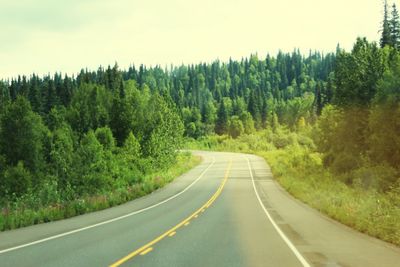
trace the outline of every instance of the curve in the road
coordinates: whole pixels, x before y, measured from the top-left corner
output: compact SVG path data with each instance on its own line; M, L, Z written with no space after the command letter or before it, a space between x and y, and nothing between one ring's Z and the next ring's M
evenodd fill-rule
M356 267L397 266L400 259L400 249L384 242L359 233L328 218L290 196L273 178L271 169L262 158L250 154L206 152L197 151L193 153L203 157L203 163L164 188L148 196L117 207L57 222L0 233L0 262L0 266L4 267L105 266L116 262L136 249L137 257L129 258L123 265L130 266L156 266L160 267L181 266L201 267L208 266L251 267L282 266L288 267L311 266L352 266ZM228 165L231 171L227 174Z
M215 163L215 156L211 163L207 167L199 176L198 178L194 180L194 181L181 191L174 195L162 201L142 209L108 220L77 229L63 233L55 235L35 241L2 250L0 250L0 254L6 253L12 251L24 248L30 246L38 244L63 237L97 227L121 220L157 207L174 199L183 194L199 181L205 174Z
M112 267L117 267L139 255L144 255L153 250L152 246L159 242L168 236L172 236L176 234L176 232L180 227L188 225L188 224L192 219L197 217L200 213L205 211L205 209L210 207L212 204L218 197L221 193L228 179L230 170L232 166L232 159L231 159L225 173L224 178L221 183L217 190L214 194L206 203L185 219L161 235L157 237L148 243L124 257L109 266Z
M261 206L264 212L269 220L280 236L288 246L298 259L304 267L311 267L310 265L297 249L290 240L283 232L275 222L263 203L260 197L255 184L253 173L249 159L246 156L245 158L247 162L254 191L256 195L257 199Z

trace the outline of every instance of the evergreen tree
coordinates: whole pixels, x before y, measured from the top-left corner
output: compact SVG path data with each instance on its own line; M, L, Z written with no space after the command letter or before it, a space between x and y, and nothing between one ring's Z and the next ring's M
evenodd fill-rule
M134 119L133 108L129 102L127 98L122 98L118 95L114 96L110 113L110 127L116 139L119 146L122 146L126 138L133 128L133 123Z
M392 45L392 41L390 28L389 13L388 7L387 0L385 0L384 3L384 16L382 24L382 30L381 28L382 33L381 35L380 44L382 48L386 46L387 45Z
M382 51L377 47L375 43L370 43L364 38L358 38L351 53L341 52L338 56L335 69L335 88L334 103L340 106L358 106L367 107L370 103L376 92L377 84L382 77L385 70Z
M321 90L321 84L322 83L318 82L315 91L315 97L314 104L316 111L317 115L320 115L323 107L322 93Z
M217 119L215 127L215 131L216 133L221 135L222 134L227 133L228 119L228 112L225 106L225 105L224 101L222 101L219 107L217 114Z
M390 29L391 43L394 48L399 49L400 47L400 27L399 14L395 3L394 5L393 3L391 17L389 24L390 22Z

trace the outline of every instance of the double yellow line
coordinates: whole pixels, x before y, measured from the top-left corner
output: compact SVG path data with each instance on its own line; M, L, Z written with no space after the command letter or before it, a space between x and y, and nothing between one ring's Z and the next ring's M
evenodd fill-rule
M193 218L197 218L200 213L204 212L206 208L210 207L214 201L218 198L222 191L228 179L232 164L232 160L230 160L229 164L225 173L224 178L219 187L212 197L201 207L188 217L158 237L136 250L127 255L109 266L111 267L115 267L119 266L138 255L144 255L153 250L152 246L168 236L174 236L179 228L183 226L187 226Z

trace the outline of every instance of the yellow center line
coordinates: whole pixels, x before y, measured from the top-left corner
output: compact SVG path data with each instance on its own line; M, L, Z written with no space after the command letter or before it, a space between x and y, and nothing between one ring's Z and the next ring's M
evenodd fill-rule
M168 235L171 237L175 235L176 234L175 230L174 232L172 232Z
M142 256L147 254L148 253L154 249L151 247L150 247L140 253L141 256L142 254Z
M210 199L201 207L197 210L191 215L164 233L156 238L145 245L127 255L109 266L112 267L116 267L121 265L127 261L133 258L139 254L144 255L152 250L153 250L152 246L168 236L173 236L172 232L176 232L176 230L184 225L189 224L189 221L201 212L204 212L206 208L208 208L218 197L221 193L225 185L229 175L231 169L232 163L232 159L231 159L227 168L225 172L224 178L220 185L218 189Z

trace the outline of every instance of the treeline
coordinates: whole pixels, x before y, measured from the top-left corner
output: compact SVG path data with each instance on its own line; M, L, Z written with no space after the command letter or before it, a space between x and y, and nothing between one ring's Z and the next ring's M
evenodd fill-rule
M276 57L268 56L261 60L256 54L239 61L230 60L227 64L216 61L210 64L203 64L175 67L165 70L159 67L147 68L142 65L138 69L132 66L126 71L119 70L117 65L106 69L100 68L94 72L83 69L76 78L58 74L41 78L35 75L29 77L21 77L0 83L0 102L15 100L18 95L23 95L28 99L34 111L42 115L48 114L53 107L60 106L70 106L73 95L82 84L89 83L99 85L123 97L125 93L126 81L135 81L137 86L140 90L147 89L162 96L169 103L174 103L185 125L185 135L196 138L213 133L237 135L241 133L263 128L272 123L277 119L294 127L301 116L311 120L315 113L319 113L323 106L331 101L333 95L332 76L336 56L333 54L323 55L317 52L310 53L308 57L302 56L298 50L290 54L279 53Z
M44 196L57 195L51 201L74 199L81 196L97 194L142 183L145 175L171 166L175 161L177 150L180 146L183 133L183 126L174 105L156 92L152 92L146 88L139 90L134 81L124 82L120 79L120 84L111 87L96 83L85 82L67 77L62 80L57 74L51 79L47 77L41 79L34 75L28 80L23 78L8 85L3 82L1 103L0 128L0 198L3 204L26 195L38 196L38 201L48 205Z
M5 181L16 181L10 176L29 176L15 173L25 171L40 176L48 166L61 166L49 168L62 185L71 184L62 180L79 178L83 173L69 173L67 166L76 172L90 165L81 159L73 159L65 155L57 156L55 149L64 149L77 158L80 147L91 145L91 139L98 141L102 149L112 151L111 155L119 155L129 139L139 148L132 158L147 159L148 164L134 163L144 173L142 165L165 166L173 160L175 149L182 134L188 137L197 138L215 133L221 135L226 134L235 137L268 127L275 128L281 124L292 130L299 129L307 125L316 125L315 140L319 151L323 153L325 165L340 174L347 173L364 165L368 161L391 166L388 175L393 179L398 170L397 147L394 142L397 131L393 109L397 102L396 90L385 88L393 85L397 69L398 53L395 47L387 46L382 49L364 39L358 39L352 51L346 52L338 48L335 54L322 55L316 52L304 58L298 50L290 54L279 53L276 57L268 56L262 60L256 55L237 61L222 62L175 67L169 69L138 67L131 66L127 71L119 70L117 65L95 71L83 70L75 77L57 75L40 78L35 75L4 81L0 85L0 99L2 108L1 125L1 154L5 163L2 171ZM9 125L26 117L31 125ZM118 177L103 171L104 184L109 177ZM2 192L18 192L8 186L3 186ZM391 128L391 141L382 135ZM392 118L391 126L381 127L388 118ZM54 163L57 157L66 163ZM30 130L18 130L23 126ZM13 117L16 112L21 118ZM23 106L25 111L18 111Z

